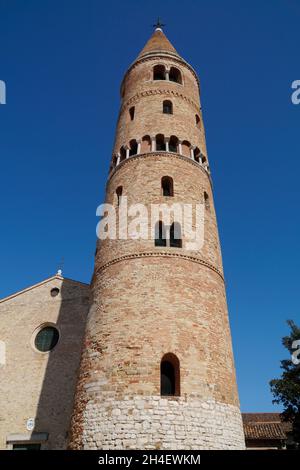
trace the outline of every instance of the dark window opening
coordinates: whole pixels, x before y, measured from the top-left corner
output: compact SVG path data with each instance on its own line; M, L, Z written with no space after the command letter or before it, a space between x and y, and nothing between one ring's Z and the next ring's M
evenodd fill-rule
M59 334L58 330L54 327L50 326L45 326L47 327L42 328L37 334L35 338L35 348L42 352L48 352L52 350L56 345L57 343L59 338Z
M168 176L164 176L161 181L162 190L163 196L167 196L172 197L174 196L173 189L173 180L172 178Z
M165 140L163 135L160 134L156 136L156 150L159 151L166 151L166 147Z
M162 221L160 221L155 224L155 246L166 246L166 234L164 225Z
M182 248L181 229L181 227L179 223L174 221L170 228L170 246L173 247L178 248Z
M173 106L171 101L167 100L163 101L163 113L166 114L173 114Z
M208 211L210 208L210 203L208 194L205 191L204 193L204 201L205 207Z
M181 73L177 68L173 67L171 67L169 75L169 80L177 83L182 84L182 80Z
M177 137L173 136L171 136L169 143L169 151L171 152L175 152L176 154L178 146L178 141Z
M153 69L153 79L156 80L165 80L165 67L162 65L155 65Z
M120 187L117 187L116 192L117 198L117 202L118 206L120 205L123 191L123 187L122 186L118 186Z
M200 128L201 127L201 123L199 115L195 115L196 123L196 125Z
M56 297L59 293L60 292L59 288L52 288L50 292L50 293L52 297Z
M135 112L135 107L131 107L129 110L130 118L132 122L134 120Z
M162 359L160 368L161 380L161 396L180 396L180 367L178 358L172 353L167 353Z
M122 146L120 150L120 162L121 162L126 159L126 150L124 146Z
M163 361L161 364L161 395L175 395L175 373L173 365L171 363L167 361Z
M199 163L200 163L201 153L199 148L195 148L194 151L194 160Z
M138 145L136 140L132 140L131 142L130 140L130 147L129 156L132 156L137 154Z

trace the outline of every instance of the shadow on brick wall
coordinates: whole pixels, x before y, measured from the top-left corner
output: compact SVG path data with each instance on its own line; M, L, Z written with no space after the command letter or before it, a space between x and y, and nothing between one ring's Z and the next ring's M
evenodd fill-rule
M34 433L48 433L48 440L42 444L42 449L65 449L67 445L68 434L73 406L76 383L78 375L80 360L89 304L89 289L88 285L65 279L60 286L60 291L55 301L61 301L58 318L56 324L59 334L59 341L53 350L47 354L48 360L40 395L35 421Z

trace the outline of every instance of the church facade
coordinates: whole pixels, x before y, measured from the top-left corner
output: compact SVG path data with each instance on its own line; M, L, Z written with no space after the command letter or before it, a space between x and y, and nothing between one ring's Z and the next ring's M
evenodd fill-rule
M65 278L59 273L54 276L8 297L0 300L0 317L1 327L0 340L2 344L0 363L0 449L38 448L43 449L66 449L73 405L74 393L89 304L90 286L85 284Z
M201 204L204 227L203 245L191 251L185 228L172 211L169 223L165 223L160 214L147 228L149 238L124 237L108 238L97 242L94 273L91 286L65 279L59 274L32 288L3 300L0 304L0 314L5 323L6 361L0 368L4 417L0 419L0 447L36 444L42 448L99 449L243 449L245 445L235 374L221 254L200 99L199 79L192 66L179 55L158 25L144 48L125 74L121 87L121 104L106 191L106 202L119 214L124 204L138 204L150 211L156 205L170 208L174 205ZM20 358L13 357L10 343L17 340L20 345ZM119 230L122 223L119 215L116 224Z

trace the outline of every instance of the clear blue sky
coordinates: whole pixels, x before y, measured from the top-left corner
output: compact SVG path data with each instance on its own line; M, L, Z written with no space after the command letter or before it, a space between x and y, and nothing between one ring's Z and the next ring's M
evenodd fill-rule
M271 0L244 2L233 0L164 1L32 0L0 0L0 78L7 83L7 104L0 107L0 155L1 159L0 190L1 219L0 272L0 298L55 273L63 256L65 276L89 282L92 274L95 245L96 207L103 199L119 104L119 87L123 74L150 36L157 15L166 23L165 32L178 51L193 65L200 77L203 109L227 283L228 300L242 411L275 411L267 382L279 374L279 362L286 354L280 339L288 330L284 320L292 318L299 323L300 305L299 280L299 238L300 106L291 105L291 82L299 78L300 0Z

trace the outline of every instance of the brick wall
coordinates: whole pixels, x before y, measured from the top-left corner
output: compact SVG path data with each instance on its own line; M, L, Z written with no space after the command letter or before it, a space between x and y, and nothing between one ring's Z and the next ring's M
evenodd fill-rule
M12 435L17 435L25 440L30 440L33 433L48 433L48 440L42 444L42 448L49 449L65 449L73 405L74 393L89 302L89 285L63 279L58 276L25 291L0 302L0 316L1 328L0 339L6 343L6 363L0 367L0 449L7 449L7 439ZM59 331L60 337L57 345L50 353L40 353L34 346L34 339L38 328L42 325L51 323L55 325ZM35 418L35 426L32 432L28 431L26 425L29 418ZM59 288L60 292L56 297L52 297L50 293L52 288Z

